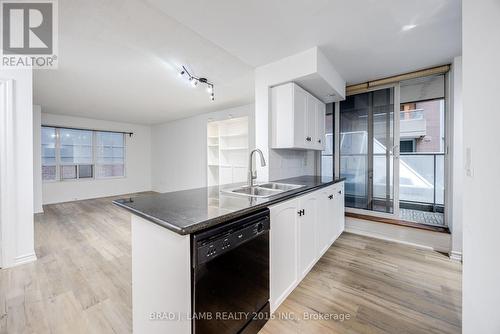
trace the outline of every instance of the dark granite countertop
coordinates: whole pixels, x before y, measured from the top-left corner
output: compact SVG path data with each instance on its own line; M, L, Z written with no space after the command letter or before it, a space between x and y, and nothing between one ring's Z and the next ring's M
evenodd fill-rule
M272 181L274 182L303 185L305 186L295 190L282 193L266 198L253 198L221 192L221 190L236 187L243 184L238 184L208 187L172 192L147 195L131 198L120 199L113 201L113 203L141 217L179 234L184 235L198 232L237 217L253 212L271 205L330 185L345 180L314 176L302 176L288 179Z

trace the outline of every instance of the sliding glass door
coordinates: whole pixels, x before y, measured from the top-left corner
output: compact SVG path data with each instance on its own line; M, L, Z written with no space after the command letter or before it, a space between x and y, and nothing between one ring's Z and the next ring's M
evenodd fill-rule
M345 101L340 102L339 115L340 126L338 147L340 158L338 176L346 178L345 187L345 194L346 206L358 210L368 210L392 216L398 209L398 202L394 200L397 196L397 189L394 182L398 164L393 163L397 157L399 138L395 138L398 133L395 128L399 120L399 104L395 105L394 101L399 101L397 85L364 93L348 96Z
M331 147L322 153L322 175L333 175L345 178L345 199L348 212L389 218L426 225L446 226L446 184L447 180L446 129L446 79L444 75L434 75L402 81L393 85L348 96L344 101L329 105L331 112L326 114L326 121L332 125L325 139Z

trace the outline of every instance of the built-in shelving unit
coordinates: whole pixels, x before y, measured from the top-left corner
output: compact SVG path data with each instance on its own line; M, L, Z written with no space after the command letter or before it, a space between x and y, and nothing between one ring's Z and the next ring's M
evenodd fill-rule
M208 122L207 127L207 186L220 185L245 181L247 177L247 167L249 144L248 121L248 117L242 117L238 118L233 118L225 120Z

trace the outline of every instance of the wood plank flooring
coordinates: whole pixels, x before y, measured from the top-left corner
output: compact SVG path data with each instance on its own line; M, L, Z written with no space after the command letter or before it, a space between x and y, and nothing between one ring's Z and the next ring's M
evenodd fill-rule
M0 333L76 333L128 333L132 332L131 321L131 243L129 213L113 205L110 198L44 206L45 214L35 215L35 250L38 258L35 262L8 269L0 269Z
M431 251L346 233L344 233L318 262L309 274L276 311L276 318L268 322L261 333L434 333L461 333L461 264L450 260L446 255ZM331 317L331 319L308 320L315 316ZM348 314L350 319L342 321L341 317L347 318Z
M129 213L111 204L112 197L45 206L45 214L35 216L35 243L38 260L32 263L0 271L0 333L131 333L131 251ZM268 322L260 333L459 333L461 320L461 266L439 253L345 233L330 249L299 286L278 309L276 318ZM350 315L349 320L304 320L304 314L313 317Z

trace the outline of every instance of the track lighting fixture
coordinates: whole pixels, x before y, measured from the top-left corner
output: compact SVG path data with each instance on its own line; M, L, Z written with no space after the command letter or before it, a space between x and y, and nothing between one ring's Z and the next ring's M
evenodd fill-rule
M215 100L214 89L214 84L207 79L203 77L197 77L193 75L187 70L185 66L182 66L182 68L179 72L179 74L182 78L185 75L187 75L189 81L193 87L197 87L198 83L201 83L206 85L207 92L210 94L210 100L213 101Z

